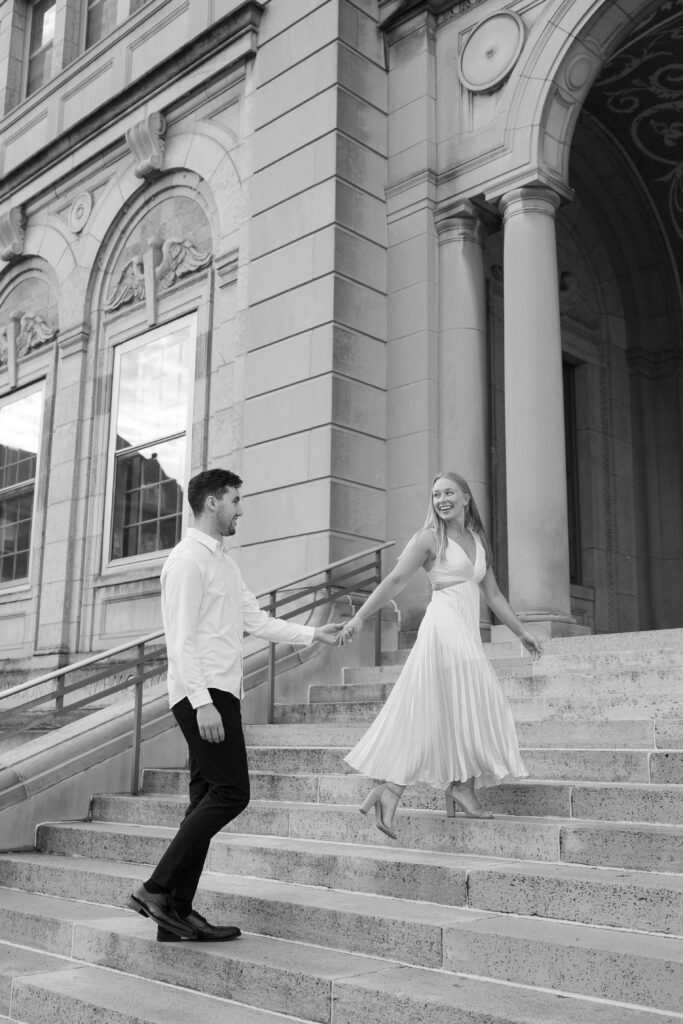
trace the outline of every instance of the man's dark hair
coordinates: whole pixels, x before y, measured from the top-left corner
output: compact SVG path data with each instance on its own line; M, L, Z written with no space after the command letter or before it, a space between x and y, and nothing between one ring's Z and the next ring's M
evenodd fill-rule
M239 476L231 471L222 469L213 469L201 472L190 479L188 486L188 501L195 516L200 515L203 510L206 499L211 495L219 499L227 488L239 488L243 484Z

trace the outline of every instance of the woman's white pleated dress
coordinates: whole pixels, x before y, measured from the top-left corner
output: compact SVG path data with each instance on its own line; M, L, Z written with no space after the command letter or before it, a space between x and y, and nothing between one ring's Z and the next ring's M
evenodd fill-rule
M422 782L444 790L450 782L474 777L475 788L488 787L528 775L519 751L515 727L510 708L495 673L484 652L479 631L479 584L486 572L485 552L479 537L473 532L476 552L474 565L458 543L449 539L444 557L428 573L431 583L445 589L434 590L418 632L415 644L391 693L373 724L345 759L350 766L369 777L407 786Z

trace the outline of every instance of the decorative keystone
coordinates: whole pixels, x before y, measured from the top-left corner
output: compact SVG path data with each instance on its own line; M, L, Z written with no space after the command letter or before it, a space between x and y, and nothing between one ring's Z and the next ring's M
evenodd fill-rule
M0 215L0 259L10 262L17 261L23 254L26 220L26 216L23 207L17 206Z
M126 140L132 152L136 162L135 171L136 176L145 179L151 179L157 176L162 169L165 143L164 138L166 127L165 119L161 113L155 112L133 126L126 131Z

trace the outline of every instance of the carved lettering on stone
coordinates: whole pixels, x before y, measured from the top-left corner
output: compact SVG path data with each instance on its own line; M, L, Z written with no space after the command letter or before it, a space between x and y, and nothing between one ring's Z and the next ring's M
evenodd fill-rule
M458 0L460 1L446 11L441 13L438 17L438 25L444 24L456 18L477 6L483 1L481 0Z
M212 253L203 252L188 241L180 239L167 239L162 245L162 259L156 269L156 278L160 290L166 290L172 287L180 277L184 277L197 270L205 268L212 261Z
M20 258L23 253L26 221L26 216L22 206L16 206L0 215L0 259L11 262Z
M145 296L145 276L142 256L137 256L128 262L121 273L117 283L111 291L105 305L105 311L110 312L125 304L143 300Z
M154 178L160 171L163 164L164 144L164 137L166 129L166 123L162 113L154 112L133 126L126 131L126 140L132 152L136 162L135 171L136 176L145 179Z

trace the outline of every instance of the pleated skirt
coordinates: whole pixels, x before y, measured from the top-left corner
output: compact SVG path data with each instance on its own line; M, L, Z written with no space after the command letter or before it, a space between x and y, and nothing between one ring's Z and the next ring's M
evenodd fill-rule
M369 777L407 786L422 782L443 790L450 782L474 777L475 788L489 787L529 775L520 756L514 722L508 703L496 675L484 652L479 633L479 592L476 583L466 582L433 593L411 652L388 699L370 728L345 758L349 766Z

